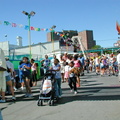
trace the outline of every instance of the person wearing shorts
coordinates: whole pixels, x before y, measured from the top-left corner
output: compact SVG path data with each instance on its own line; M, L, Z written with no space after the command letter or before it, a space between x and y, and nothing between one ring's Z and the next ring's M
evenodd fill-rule
M32 94L30 86L30 81L31 75L30 68L31 70L31 65L29 61L28 57L23 57L23 62L20 66L21 71L22 73L21 74L22 78L24 81L26 88L26 93L25 97L32 97Z
M14 91L11 77L13 77L12 74L13 73L10 62L6 60L7 71L5 71L5 75L6 83L9 88L12 95L12 100L16 100L16 98L14 94Z

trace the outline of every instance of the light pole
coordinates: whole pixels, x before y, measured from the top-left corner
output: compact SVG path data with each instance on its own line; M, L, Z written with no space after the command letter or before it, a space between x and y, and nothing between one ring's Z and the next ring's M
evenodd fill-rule
M31 32L30 27L30 20L31 16L34 16L35 14L34 10L33 12L32 10L30 13L23 11L22 13L26 15L27 17L28 15L28 25L29 29L28 30L28 36L29 46L30 56L30 60L32 55L31 52L31 34L30 30Z
M54 53L54 29L57 27L54 25L50 28L52 29L51 33L52 31L52 49Z

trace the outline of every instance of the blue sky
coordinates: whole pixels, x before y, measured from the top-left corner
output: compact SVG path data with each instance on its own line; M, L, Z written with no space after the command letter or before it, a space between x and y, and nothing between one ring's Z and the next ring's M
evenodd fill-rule
M118 39L118 35L116 29L116 22L117 20L120 24L120 0L0 0L0 10L1 12L0 17L0 21L6 21L13 22L19 24L27 25L27 17L21 12L24 10L28 12L33 11L37 12L35 16L31 18L31 26L43 28L49 28L53 25L56 25L56 31L67 30L76 30L80 31L87 30L93 30L94 34L94 39L96 40L97 44L102 46L103 47L111 47ZM26 45L28 44L28 37L27 30L18 27L14 28L10 26L0 25L0 41L4 41L6 40L4 36L6 34L8 35L7 40L9 40L11 44L16 44L16 36L22 36L23 40L23 44ZM47 32L43 31L37 32L39 31L32 31L31 33L32 43L44 42L47 40L46 36Z

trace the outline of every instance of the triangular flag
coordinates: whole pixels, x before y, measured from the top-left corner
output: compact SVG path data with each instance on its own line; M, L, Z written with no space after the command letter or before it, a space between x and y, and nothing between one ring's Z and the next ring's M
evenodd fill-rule
M18 25L21 29L23 26L22 24L18 24Z
M25 30L29 30L29 26L25 25Z
M12 27L16 27L18 25L16 23L12 23Z
M34 26L33 28L31 25L30 30L34 30Z
M4 25L9 25L11 24L7 21L4 21Z

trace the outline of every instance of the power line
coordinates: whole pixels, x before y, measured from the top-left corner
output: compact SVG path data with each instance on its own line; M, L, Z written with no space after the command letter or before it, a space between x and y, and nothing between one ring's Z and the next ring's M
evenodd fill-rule
M109 39L99 40L95 40L99 42L101 41L103 42L106 41L117 41L119 39L115 38L117 39Z

